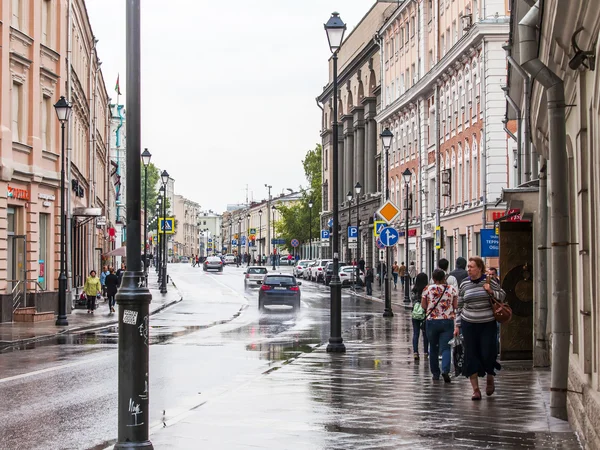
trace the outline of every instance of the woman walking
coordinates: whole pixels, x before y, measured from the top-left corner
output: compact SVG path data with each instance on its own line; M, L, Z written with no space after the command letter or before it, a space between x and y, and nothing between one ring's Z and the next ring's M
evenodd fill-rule
M88 312L93 314L96 307L96 298L102 289L101 285L100 280L96 275L95 270L92 270L89 276L86 280L84 287L84 291L87 297L87 304Z
M114 308L115 304L115 297L118 290L119 282L117 275L115 273L114 268L111 268L110 273L106 278L105 283L106 284L107 296L109 304L109 312L114 314L115 310Z
M467 267L469 277L462 282L460 287L456 325L454 333L456 337L462 331L465 349L465 360L464 373L470 380L473 390L472 400L481 400L481 393L477 378L487 376L486 383L486 395L491 396L495 390L495 369L501 367L496 363L497 349L496 345L497 337L497 330L496 323L491 305L491 297L502 303L507 295L496 280L486 278L486 267L481 257L470 257Z
M412 312L413 338L412 342L413 346L414 359L419 360L420 358L418 349L419 339L422 331L423 337L424 356L428 357L428 340L424 324L426 316L426 312L421 303L423 291L427 287L428 281L428 276L424 273L419 273L416 277L415 283L412 289L412 296L413 308Z
M434 284L428 286L423 293L422 298L422 306L426 311L426 331L430 346L430 369L434 380L438 380L440 376L439 360L438 356L441 350L442 360L442 365L441 374L445 382L450 383L451 358L451 354L449 342L452 338L454 325L454 321L458 304L458 292L455 287L446 283L446 276L444 271L440 269L433 270L432 277Z

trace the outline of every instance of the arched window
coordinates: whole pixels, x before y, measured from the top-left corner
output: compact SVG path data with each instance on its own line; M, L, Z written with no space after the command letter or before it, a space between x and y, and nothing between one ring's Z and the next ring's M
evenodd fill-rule
M446 107L444 94L444 90L440 89L439 97L440 105L439 119L440 127L440 137L443 142L444 135L445 133L446 113Z
M401 184L398 176L396 176L396 195L395 193L396 200L395 204L398 205L400 205L401 200L400 193L400 184Z
M477 201L479 193L478 186L479 188L478 169L478 147L476 135L473 135L472 150L473 161L472 162L472 197L473 201Z
M471 195L470 180L471 176L470 165L470 150L468 141L465 142L464 161L464 197L464 201L471 203Z
M411 185L412 202L410 206L411 206L411 217L416 217L417 215L418 201L418 197L416 187L416 182L417 178L415 170L413 168L412 173L411 181L412 187Z
M456 201L458 205L462 205L464 200L463 201L464 180L463 163L463 159L462 144L458 142L458 149L457 160L458 168L457 173L458 177L457 184L457 192Z
M478 100L477 95L477 91L479 84L479 79L477 70L477 61L473 59L472 64L472 88L474 91L471 108L472 108L472 117L475 117L477 113Z
M416 155L417 151L418 143L418 131L416 127L416 123L414 111L411 115L411 126L413 130L412 155Z
M451 159L450 163L451 171L451 189L450 204L451 206L456 204L458 196L457 195L457 187L458 183L457 183L456 160L456 154L453 146L451 149Z
M459 121L463 121L462 117L465 111L465 92L463 84L463 80L462 75L459 75L458 83L459 101L459 112L458 116Z

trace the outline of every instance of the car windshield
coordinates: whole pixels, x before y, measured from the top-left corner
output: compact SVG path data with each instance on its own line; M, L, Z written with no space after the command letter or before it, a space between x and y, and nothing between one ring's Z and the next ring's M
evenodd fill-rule
M302 267L306 267L309 263L308 261L301 261L297 264Z
M207 262L219 262L221 261L220 258L216 257L209 257L208 259L207 257Z
M285 286L294 286L296 285L296 281L294 277L286 276L267 276L264 281L264 284L268 285Z
M267 273L267 269L263 267L252 267L247 270L248 275L249 274L265 274Z

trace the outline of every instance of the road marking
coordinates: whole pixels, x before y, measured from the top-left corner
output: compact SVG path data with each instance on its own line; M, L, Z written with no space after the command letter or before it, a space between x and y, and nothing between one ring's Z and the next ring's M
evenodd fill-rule
M4 383L9 382L47 373L78 366L95 362L114 357L113 355L108 355L106 356L100 357L92 359L88 359L81 361L60 365L22 374L4 378L0 379L0 383Z

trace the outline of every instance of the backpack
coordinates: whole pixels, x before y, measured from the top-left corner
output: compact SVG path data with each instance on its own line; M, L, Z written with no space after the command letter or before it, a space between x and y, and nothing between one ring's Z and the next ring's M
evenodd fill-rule
M416 302L413 306L412 310L411 317L416 320L424 320L426 317L426 313L422 306L420 302Z

